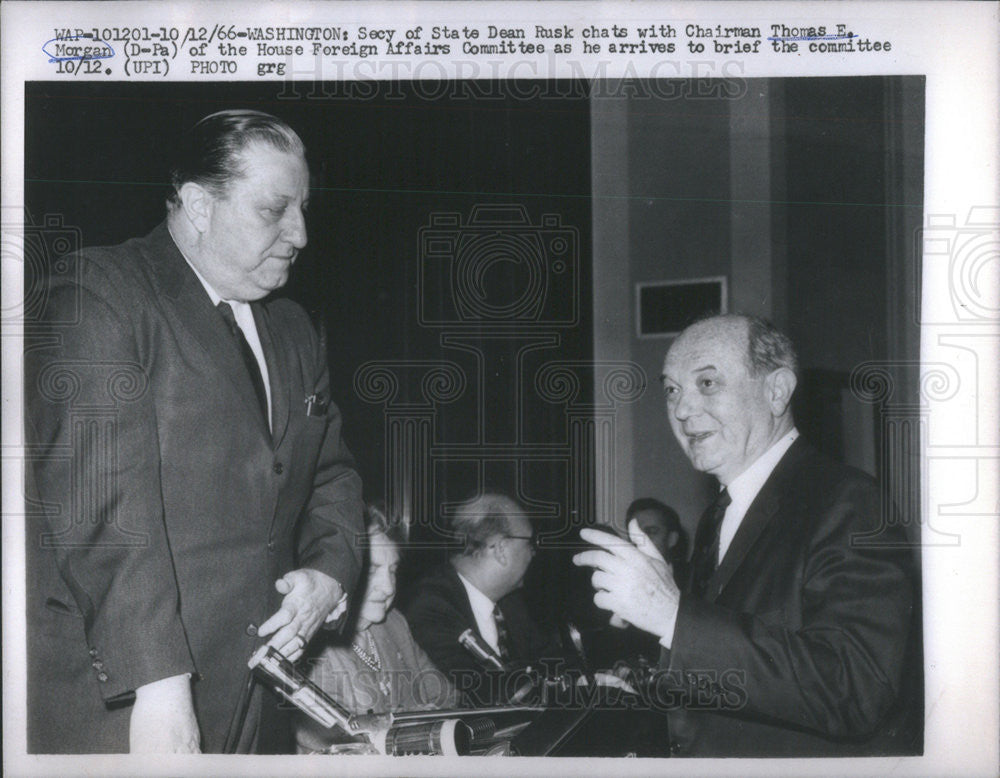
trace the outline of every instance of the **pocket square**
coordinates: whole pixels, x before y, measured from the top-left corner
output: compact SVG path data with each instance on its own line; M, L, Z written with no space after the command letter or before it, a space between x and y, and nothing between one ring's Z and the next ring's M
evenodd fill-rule
M305 398L306 412L306 416L325 416L329 405L329 399L321 393L311 395Z

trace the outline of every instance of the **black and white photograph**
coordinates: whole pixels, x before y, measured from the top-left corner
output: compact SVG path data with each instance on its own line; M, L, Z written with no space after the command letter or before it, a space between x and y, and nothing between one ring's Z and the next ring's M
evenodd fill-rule
M21 382L4 384L4 728L13 773L320 774L706 774L959 774L943 744L970 737L969 774L988 774L991 762L972 742L996 745L996 384L998 247L996 193L945 214L941 197L957 185L941 176L942 80L931 67L830 67L831 59L884 55L892 46L852 31L829 15L742 13L724 3L673 14L640 4L586 22L587 3L499 18L528 4L454 4L421 19L418 4L362 5L344 24L295 22L264 6L224 31L154 15L148 29L45 26L44 67L13 83L21 127L4 117L4 364ZM643 68L516 70L520 53L613 53L644 54ZM792 73L743 62L763 46L773 57L795 45L825 65ZM960 161L996 167L996 117L979 150L947 135ZM395 54L455 61L453 70L377 70L376 61ZM705 45L711 68L651 68L655 48L687 62ZM994 700L978 737L957 726L951 710L988 708ZM461 67L487 55L508 63L503 75ZM948 634L949 619L985 625L977 655L975 633ZM980 682L944 667L951 651ZM974 587L965 617L953 596ZM14 192L8 148L19 149Z

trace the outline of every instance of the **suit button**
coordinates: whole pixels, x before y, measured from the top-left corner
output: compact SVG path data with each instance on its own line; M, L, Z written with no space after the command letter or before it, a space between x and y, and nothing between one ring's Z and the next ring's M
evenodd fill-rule
M267 544L267 549L269 553L274 553L276 549L276 545L274 541L269 541Z
M104 666L103 662L99 660L95 660L92 664L92 667L96 670L100 671L103 670Z
M249 623L246 628L245 631L248 636L255 636L259 633L256 625L252 623Z
M101 682L106 682L110 679L109 678L108 674L104 672L99 672L97 676L98 680Z
M98 655L98 651L95 647L91 647L88 652L91 657L96 658Z
M669 750L672 755L677 755L681 750L680 744L676 741L672 741L669 746Z
M283 473L284 468L282 463L279 461L274 463L273 468L274 473L280 475Z

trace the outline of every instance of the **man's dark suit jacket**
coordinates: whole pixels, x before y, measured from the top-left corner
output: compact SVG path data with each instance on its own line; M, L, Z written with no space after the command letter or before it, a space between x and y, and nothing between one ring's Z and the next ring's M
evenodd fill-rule
M51 285L47 320L55 323L26 350L27 430L35 461L32 501L40 509L27 518L28 734L32 753L127 751L132 693L139 685L190 672L204 751L221 751L247 678L247 659L260 641L255 629L281 605L274 581L297 566L323 570L352 592L361 569L356 537L362 532L360 481L341 438L339 411L329 401L329 372L316 333L301 307L281 299L251 305L270 374L273 432L268 431L236 340L162 224L149 235L115 247L85 250ZM257 698L239 740L241 750L250 747L262 706ZM307 416L306 397L321 398Z
M505 702L518 689L518 681L526 680L526 676L516 671L508 675L489 672L457 641L462 632L470 628L481 638L465 587L450 562L436 568L417 583L416 592L406 608L406 616L415 639L438 668L450 677L469 705L484 706ZM498 601L507 632L510 655L508 662L511 666L537 665L541 659L548 659L557 664L564 658L556 642L547 638L530 616L520 588Z
M885 521L879 489L871 478L827 458L799 438L788 450L750 507L703 598L682 593L671 650L662 653L658 703L670 706L671 752L681 756L799 756L919 753L922 747L922 672L910 663L919 658L918 596L914 551L898 521Z

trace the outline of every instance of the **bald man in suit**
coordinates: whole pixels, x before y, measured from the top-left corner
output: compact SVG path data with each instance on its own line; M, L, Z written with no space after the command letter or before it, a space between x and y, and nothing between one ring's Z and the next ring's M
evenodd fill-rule
M546 658L555 664L564 658L561 648L531 618L520 587L536 552L536 536L529 518L514 500L502 494L487 493L459 505L451 529L463 542L463 547L447 562L432 570L419 581L416 594L407 606L406 615L414 637L437 667L451 677L468 705L485 706L509 701L524 680L519 671ZM458 637L469 628L512 669L504 673L488 671L459 643Z
M698 524L689 580L682 591L668 564L654 554L635 522L628 527L633 544L608 542L603 534L584 529L581 537L602 547L577 554L575 562L594 567L595 604L655 636L661 644L656 703L668 709L671 753L682 756L834 756L920 753L921 745L919 646L918 579L913 550L897 517L883 514L881 494L874 480L819 453L798 435L790 410L798 366L790 341L767 322L753 317L729 315L709 318L686 329L670 347L662 373L666 406L673 433L696 469L718 477L720 494Z

